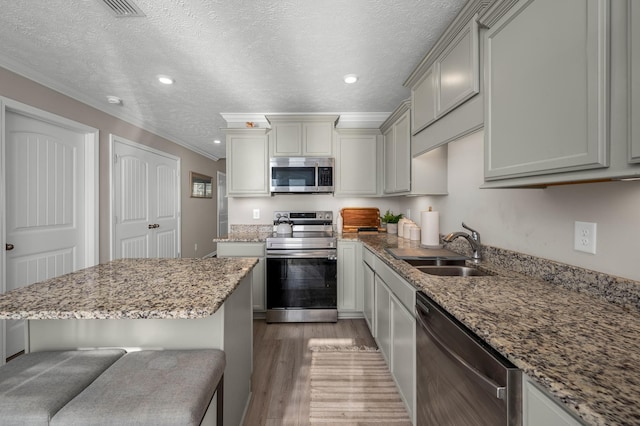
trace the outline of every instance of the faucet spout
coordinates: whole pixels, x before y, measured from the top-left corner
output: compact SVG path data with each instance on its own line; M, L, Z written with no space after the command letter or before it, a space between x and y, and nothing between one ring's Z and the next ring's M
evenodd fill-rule
M480 234L475 230L469 227L463 222L462 227L472 232L470 234L461 231L455 232L450 233L443 238L443 241L447 242L451 242L456 239L460 237L465 238L469 243L471 247L472 251L472 261L475 263L479 263L481 259L480 251L481 247Z

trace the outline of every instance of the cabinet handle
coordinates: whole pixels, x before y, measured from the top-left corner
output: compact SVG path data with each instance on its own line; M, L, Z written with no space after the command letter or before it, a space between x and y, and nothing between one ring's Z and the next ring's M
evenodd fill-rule
M6 250L6 251L10 251L14 249L16 247L12 244L7 243L5 246Z

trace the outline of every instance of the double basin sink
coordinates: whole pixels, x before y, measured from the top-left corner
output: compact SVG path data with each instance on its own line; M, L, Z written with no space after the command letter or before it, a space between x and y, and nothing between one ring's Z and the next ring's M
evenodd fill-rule
M472 266L468 266L466 262L469 258L458 254L449 250L443 249L413 248L388 248L385 250L395 258L406 262L421 272L431 275L460 277L481 276L493 275L491 273Z

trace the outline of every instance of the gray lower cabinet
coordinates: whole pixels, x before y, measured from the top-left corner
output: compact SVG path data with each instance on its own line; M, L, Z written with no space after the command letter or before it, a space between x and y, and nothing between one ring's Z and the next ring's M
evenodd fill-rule
M583 424L549 396L529 379L526 375L523 375L523 426L537 426L542 425L565 426L579 426Z
M629 153L629 161L633 163L640 163L640 4L636 1L629 1L628 5L629 9L628 13L629 37L628 49L629 51L629 67L630 85L629 92L631 97L630 102L630 112L629 116L630 126Z
M252 281L252 301L254 313L262 313L266 312L266 260L265 243L259 242L254 243L250 242L217 242L217 256L221 258L228 257L256 257L260 260L253 270Z
M416 322L411 310L410 312L392 293L390 301L391 313L390 317L391 321L391 339L392 353L391 370L396 381L399 389L409 409L409 414L412 419L415 419L416 373Z
M376 318L375 327L376 340L380 350L386 359L390 369L392 360L391 335L391 293L389 289L382 279L376 275L375 278L375 316Z
M485 159L485 181L607 167L609 163L609 45L610 41L609 12L609 0L520 0L488 29L485 36Z
M363 306L362 263L362 243L349 241L339 241L337 247L337 305L338 313L341 318L352 317L362 317Z
M362 268L363 276L363 314L374 338L376 337L375 322L374 310L375 304L375 277L374 266L375 256L372 252L365 248L363 251L363 264Z
M374 260L374 293L373 300L374 336L382 353L383 353L401 396L406 405L410 417L415 425L416 369L416 329L414 313L416 289L394 272L380 260Z

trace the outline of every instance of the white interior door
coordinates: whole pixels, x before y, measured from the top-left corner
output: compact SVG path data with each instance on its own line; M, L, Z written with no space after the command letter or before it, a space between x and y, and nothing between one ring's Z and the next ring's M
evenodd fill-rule
M112 150L114 157L112 193L113 213L112 244L112 258L140 258L153 257L174 258L180 256L180 199L179 176L179 159L169 155L118 137L112 136Z
M217 229L218 237L226 237L228 234L228 202L226 180L226 174L221 172L217 172L217 193L218 223Z
M9 291L40 281L71 272L95 263L96 255L93 244L93 231L89 231L87 225L95 226L87 213L93 214L92 200L86 199L88 190L94 179L86 179L86 150L93 151L93 147L87 147L87 133L38 117L2 108L5 116L4 140L5 146L5 188L6 192L5 217L6 265L5 288ZM25 349L25 336L24 321L8 321L6 323L5 357L9 357Z

